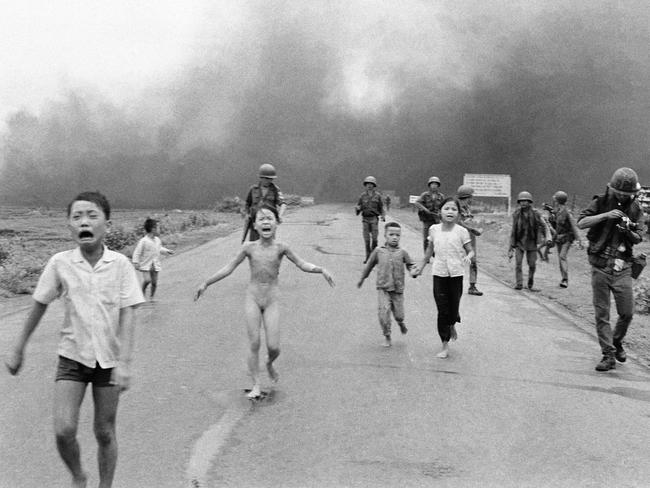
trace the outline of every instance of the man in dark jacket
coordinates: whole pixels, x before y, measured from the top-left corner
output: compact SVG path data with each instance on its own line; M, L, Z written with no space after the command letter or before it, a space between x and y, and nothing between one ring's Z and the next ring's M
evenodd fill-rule
M588 255L592 270L592 290L597 334L603 357L594 369L598 371L607 371L616 367L616 360L623 363L626 359L626 353L622 344L633 316L634 306L633 284L631 273L631 266L633 258L632 247L642 241L639 223L643 215L640 207L635 198L640 188L637 175L633 169L622 167L614 172L604 194L595 197L590 206L581 212L577 224L580 229L589 229L587 237L589 242ZM613 333L610 324L610 291L614 296L618 318Z
M532 207L533 199L531 194L526 191L521 191L518 196L517 200L519 207L513 214L513 220L510 240L509 259L514 255L516 259L515 272L516 285L514 289L521 290L523 286L523 274L522 267L525 254L529 270L527 286L530 291L539 291L534 285L534 276L536 269L536 265L538 245L543 242L548 243L550 239L550 233L539 211Z

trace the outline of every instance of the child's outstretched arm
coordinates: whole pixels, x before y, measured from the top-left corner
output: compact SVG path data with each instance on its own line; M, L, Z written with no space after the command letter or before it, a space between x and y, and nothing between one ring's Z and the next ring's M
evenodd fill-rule
M334 282L332 277L330 273L324 268L305 261L305 260L298 256L286 245L284 248L284 253L290 261L291 261L300 269L305 272L312 273L318 273L322 274L325 279L330 286L335 287Z
M15 375L18 373L22 366L25 348L30 337L38 325L48 306L47 304L44 304L34 300L32 307L26 320L20 335L13 349L10 351L5 360L5 364L11 375Z
M361 288L363 283L370 273L378 261L377 253L379 253L375 247L369 256L359 281L357 284L357 288Z
M246 244L241 249L234 259L217 271L214 275L209 278L198 287L193 298L196 302L209 286L218 281L230 275L244 259L248 255L247 248L250 244Z
M470 264L471 260L474 256L474 251L471 242L468 242L463 245L466 254L463 258L463 262L466 264Z

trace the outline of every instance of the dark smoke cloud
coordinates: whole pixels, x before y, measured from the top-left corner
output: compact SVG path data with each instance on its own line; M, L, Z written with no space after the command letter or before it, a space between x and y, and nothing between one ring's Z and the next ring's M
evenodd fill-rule
M127 110L112 106L95 93L73 92L38 115L22 112L11 115L5 136L2 193L5 202L56 204L81 188L102 188L119 206L209 206L224 196L244 194L262 162L272 161L280 171L279 184L285 192L316 195L321 200L351 200L360 192L362 178L373 173L384 189L395 189L401 196L421 192L429 176L436 173L443 181L443 190L450 193L460 184L464 173L507 173L513 175L513 192L529 189L540 203L560 188L585 198L603 189L614 168L624 165L636 168L643 182L650 182L647 130L650 114L649 8L645 2L600 2L419 2L382 4L377 2L248 2L240 26L221 36L217 10L214 25L207 24L201 50L170 82L143 92L143 102Z

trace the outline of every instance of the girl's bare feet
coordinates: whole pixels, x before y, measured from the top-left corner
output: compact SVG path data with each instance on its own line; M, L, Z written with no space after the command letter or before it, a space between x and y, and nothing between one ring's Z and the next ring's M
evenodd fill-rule
M448 357L448 343L443 343L443 347L442 350L435 356L438 358L444 359Z
M248 398L251 399L259 398L261 395L261 390L259 385L255 384L251 390L247 395Z

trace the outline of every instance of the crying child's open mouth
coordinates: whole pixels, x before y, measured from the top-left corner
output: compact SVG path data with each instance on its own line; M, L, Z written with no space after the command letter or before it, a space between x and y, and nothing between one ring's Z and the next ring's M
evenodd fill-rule
M92 233L89 231L81 231L78 236L81 239L91 239L94 237Z

